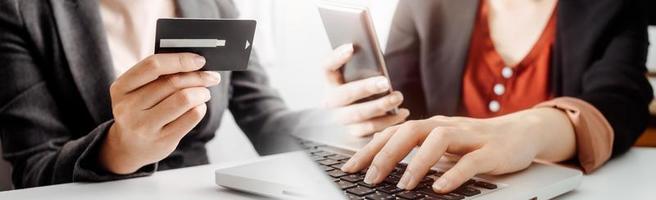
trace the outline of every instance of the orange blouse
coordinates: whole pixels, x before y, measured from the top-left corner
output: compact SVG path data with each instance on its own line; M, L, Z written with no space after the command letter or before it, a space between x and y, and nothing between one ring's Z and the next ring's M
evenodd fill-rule
M552 99L549 87L549 83L552 48L555 39L556 19L553 13L543 33L527 55L517 65L511 66L505 64L495 47L491 37L488 21L489 10L487 1L482 1L472 36L466 68L464 74L462 91L461 114L476 118L486 118L503 115L530 108L537 104Z
M541 36L528 54L515 66L506 65L496 50L490 35L488 20L489 9L488 1L481 0L481 4L472 36L468 58L463 78L462 99L460 111L461 115L477 118L487 118L503 115L530 108L553 108L563 111L567 116L572 124L576 135L577 153L576 159L584 172L589 173L597 169L610 158L614 136L613 129L603 115L593 106L582 100L569 97L560 97L553 99L549 84L552 49L556 35L556 18L555 10Z

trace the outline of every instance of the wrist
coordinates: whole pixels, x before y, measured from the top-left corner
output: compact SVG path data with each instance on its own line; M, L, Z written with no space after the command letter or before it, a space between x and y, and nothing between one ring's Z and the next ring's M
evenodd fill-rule
M518 140L518 145L524 146L523 150L531 155L536 159L557 162L569 159L574 155L576 146L575 141L574 129L567 115L558 109L550 108L534 108L494 118L493 122L498 130L503 130L507 133L511 133L510 137L518 137L524 139Z
M534 160L545 148L545 146L541 140L544 131L538 129L542 126L543 120L535 114L534 110L525 110L493 118L492 122L495 124L494 129L497 130L503 130L503 134L508 134L502 137L512 138L512 145L517 147L521 147L521 151L523 155L529 156Z
M576 154L576 143L575 132L568 116L563 111L553 108L546 108L539 108L531 109L536 117L536 119L532 129L537 136L536 138L539 145L539 150L536 156L537 159L554 162L558 162L570 159Z
M120 141L119 136L117 124L113 124L108 131L107 135L104 140L101 146L99 153L99 162L102 167L106 170L112 173L122 175L131 174L137 171L142 165L137 164L135 161L131 161L132 159L127 158L129 154L125 153L125 148L120 148Z

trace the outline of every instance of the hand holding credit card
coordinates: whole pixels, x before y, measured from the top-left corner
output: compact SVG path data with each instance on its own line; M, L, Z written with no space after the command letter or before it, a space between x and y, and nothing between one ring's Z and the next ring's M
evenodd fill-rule
M226 19L193 19L168 18L164 19L159 19L157 23L155 47L155 54L166 53L180 53L184 52L195 53L205 57L207 64L200 70L215 71L235 71L246 70L249 62L256 25L256 20Z

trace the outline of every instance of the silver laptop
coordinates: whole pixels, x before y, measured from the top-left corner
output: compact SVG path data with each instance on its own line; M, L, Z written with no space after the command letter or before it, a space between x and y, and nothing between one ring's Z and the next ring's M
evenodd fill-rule
M387 178L383 183L376 185L369 185L363 182L364 173L352 174L346 174L339 169L344 162L356 151L367 143L369 140L331 131L322 133L318 132L298 135L298 142L304 150L270 156L246 162L242 165L216 170L215 175L216 184L224 187L275 198L286 199L455 199L523 199L528 200L551 199L574 189L581 183L582 173L578 170L542 163L534 163L528 168L522 171L511 174L499 176L480 175L473 178L455 191L448 194L437 194L432 192L430 186L435 178L454 164L442 159L425 178L425 187L419 186L412 191L406 191L396 188L396 183L402 174L405 164L412 155L408 155Z

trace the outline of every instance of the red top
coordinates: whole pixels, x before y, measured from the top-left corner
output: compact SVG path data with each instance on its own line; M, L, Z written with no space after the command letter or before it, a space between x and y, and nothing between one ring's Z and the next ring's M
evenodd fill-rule
M461 114L476 118L488 118L506 114L530 108L537 104L551 99L549 83L552 48L555 38L556 21L555 14L552 15L542 34L529 53L515 66L506 65L494 46L490 33L488 20L489 8L487 1L482 1L472 36L466 67L463 78Z

